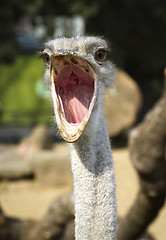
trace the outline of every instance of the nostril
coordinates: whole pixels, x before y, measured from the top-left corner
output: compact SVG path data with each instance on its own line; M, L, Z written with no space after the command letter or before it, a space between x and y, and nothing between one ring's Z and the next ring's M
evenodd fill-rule
M78 62L73 56L71 59L70 57L71 62L75 64L79 63Z
M62 93L64 93L64 89L60 86L59 92Z

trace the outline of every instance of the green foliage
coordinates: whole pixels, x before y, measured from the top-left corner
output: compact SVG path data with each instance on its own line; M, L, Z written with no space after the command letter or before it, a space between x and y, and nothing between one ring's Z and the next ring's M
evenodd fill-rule
M166 36L165 32L166 26L166 0L130 0L126 1L122 0L68 0L51 0L47 1L41 0L6 0L4 1L0 1L0 7L1 11L0 18L0 62L11 62L17 57L19 50L15 40L15 25L20 18L25 14L29 16L34 20L36 16L40 16L44 22L47 29L47 36L52 37L54 30L54 22L56 16L65 16L82 15L86 22L86 26L87 34L102 35L106 37L111 43L112 49L112 53L111 57L118 67L120 67L127 71L139 84L144 92L144 99L152 104L161 94L163 83L163 72L166 62ZM26 79L26 74L30 74L27 72L24 76Z
M17 124L23 124L21 125L30 124L34 124L38 122L43 122L47 123L50 122L50 116L51 108L49 99L46 99L39 96L36 91L37 82L38 82L42 79L44 70L42 66L41 60L35 57L27 56L19 56L13 64L1 64L0 67L1 76L0 87L0 101L2 102L3 110L3 116L0 123Z

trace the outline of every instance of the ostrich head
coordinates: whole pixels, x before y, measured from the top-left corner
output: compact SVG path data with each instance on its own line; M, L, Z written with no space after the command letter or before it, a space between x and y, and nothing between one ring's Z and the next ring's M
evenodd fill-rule
M111 85L114 79L114 67L110 62L105 59L108 51L108 46L106 41L97 37L74 37L72 38L57 38L46 43L44 51L40 53L46 66L45 81L52 93L52 100L58 128L63 138L68 142L74 142L80 137L83 132L86 125L94 110L98 105L98 99L103 88L103 86L107 86Z

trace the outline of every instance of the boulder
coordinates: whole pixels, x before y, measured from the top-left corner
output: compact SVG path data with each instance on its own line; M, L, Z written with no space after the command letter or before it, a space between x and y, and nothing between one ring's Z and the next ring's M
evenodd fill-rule
M72 179L72 175L70 163L69 149L66 143L60 143L55 145L55 147L51 150L43 150L39 151L34 154L33 155L29 161L34 173L36 180L40 182L45 185L46 185L67 186L65 185L71 186L73 181Z
M16 180L28 178L32 178L33 176L33 171L29 163L28 162L23 160L21 156L18 155L14 149L12 149L5 147L7 148L1 149L0 150L0 180L5 179L12 180Z
M44 149L44 150L49 149L53 148L52 147L53 142L52 139L50 132L47 126L43 124L40 124L36 126L30 134L30 135L25 137L20 143L17 149L17 151L20 155L28 157L30 157L37 151Z
M114 137L118 135L126 129L127 129L133 125L137 118L137 115L139 111L142 104L142 94L137 84L127 73L123 71L118 69L116 75L117 75L115 83L112 88L110 88L106 90L105 99L105 113L108 127L109 135L109 136Z

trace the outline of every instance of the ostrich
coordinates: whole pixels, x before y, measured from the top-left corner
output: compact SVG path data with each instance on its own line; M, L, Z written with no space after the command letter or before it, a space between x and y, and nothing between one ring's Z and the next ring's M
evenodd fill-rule
M79 36L70 38L59 38L46 42L44 51L39 54L43 59L46 66L45 81L51 92L54 111L57 124L59 131L63 138L69 145L74 183L75 224L75 240L116 240L116 208L115 183L112 159L112 154L110 148L110 144L103 111L103 95L105 87L111 86L114 80L115 76L114 66L110 62L105 59L108 51L108 44L104 39L97 37L82 37Z

